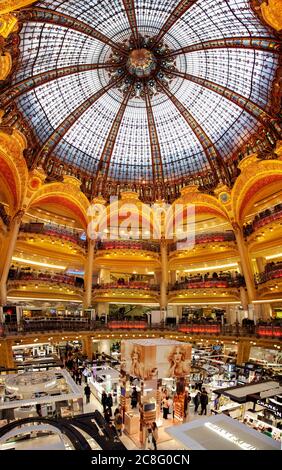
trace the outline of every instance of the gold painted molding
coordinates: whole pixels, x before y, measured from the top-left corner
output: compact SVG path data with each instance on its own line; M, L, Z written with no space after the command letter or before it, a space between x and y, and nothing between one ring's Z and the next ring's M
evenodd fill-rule
M0 17L0 35L4 38L6 39L12 32L16 32L18 29L18 25L17 18L12 14L5 14L1 16Z
M273 28L277 31L281 31L282 29L282 0L268 0L264 2L263 2L261 6L261 11L264 21Z
M6 52L2 55L0 55L0 80L4 80L7 78L11 71L12 67L12 58L10 54L11 53Z
M35 3L36 0L0 0L0 13L1 15L4 14L20 9L20 8L28 6L34 3Z

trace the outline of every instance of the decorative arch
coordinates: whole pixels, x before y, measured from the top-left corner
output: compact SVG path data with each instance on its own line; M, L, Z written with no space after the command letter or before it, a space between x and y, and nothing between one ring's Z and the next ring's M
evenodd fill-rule
M65 176L63 182L47 183L40 187L32 196L29 202L29 208L45 204L52 204L58 207L66 207L72 213L75 220L80 223L83 228L86 229L88 220L87 216L87 212L90 204L87 198L80 190L80 183L75 177Z
M22 134L16 130L8 129L4 131L0 129L0 178L1 186L9 204L10 210L13 213L22 208L27 188L28 176L28 169L23 154L23 152L26 147L26 141Z
M185 188L181 192L181 197L176 200L172 205L172 211L171 209L170 217L167 222L167 229L169 234L173 230L173 226L176 226L177 222L182 220L185 221L189 215L189 208L187 213L187 208L190 204L195 206L195 215L196 217L201 214L210 214L224 220L229 221L229 217L227 212L215 196L213 196L200 192L196 186L190 186Z
M237 179L231 193L231 197L234 215L235 215L235 220L239 223L243 223L245 217L248 211L258 198L260 193L268 186L271 185L276 186L281 189L282 175L282 161L278 160L258 160L254 154L241 162L239 166L241 170L241 173Z
M112 202L106 206L105 201L102 199L96 198L92 203L92 211L91 209L92 220L94 221L93 226L98 227L100 232L107 230L111 224L116 224L120 229L120 225L129 218L132 223L142 229L142 223L144 222L151 235L153 234L161 236L160 226L154 228L153 223L152 211L150 207L139 200L137 193L128 191L121 194L121 198ZM98 209L100 206L101 212L96 218L94 216L96 204ZM127 204L130 213L126 214L126 210L123 214L121 212L122 208L126 209Z

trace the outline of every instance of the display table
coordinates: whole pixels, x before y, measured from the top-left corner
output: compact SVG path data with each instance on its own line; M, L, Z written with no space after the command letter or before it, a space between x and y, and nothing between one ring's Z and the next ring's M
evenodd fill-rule
M136 434L139 432L140 424L140 418L139 413L137 414L129 412L126 412L124 415L124 431L129 435Z

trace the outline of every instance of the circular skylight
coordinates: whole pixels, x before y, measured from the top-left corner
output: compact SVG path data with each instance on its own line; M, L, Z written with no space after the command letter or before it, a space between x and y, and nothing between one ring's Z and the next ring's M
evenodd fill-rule
M261 23L252 11L248 0L197 0L193 1L165 0L44 0L18 13L22 28L20 32L20 55L12 86L6 93L7 102L12 96L39 140L38 163L54 156L64 164L78 168L103 181L152 182L167 182L207 171L216 172L221 162L227 162L233 154L265 121L270 108L272 83L278 66L278 41L271 31Z

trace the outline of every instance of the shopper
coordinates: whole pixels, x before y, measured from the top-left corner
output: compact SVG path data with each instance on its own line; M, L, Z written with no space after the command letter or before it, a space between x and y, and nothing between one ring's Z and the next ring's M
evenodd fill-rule
M195 406L194 411L196 413L197 413L199 405L200 405L200 400L201 392L196 392L198 393L194 396L193 401Z
M133 386L133 390L131 396L131 406L132 408L136 408L138 401L138 393L135 386L134 388Z
M109 411L110 412L110 416L112 416L112 411L113 401L111 393L109 393L106 399L106 407Z
M191 397L189 393L190 392L186 392L185 394L184 401L184 417L190 416L189 415L189 406L191 401Z
M118 435L122 436L122 427L123 423L122 416L120 412L119 410L117 414L115 414L114 422L116 431Z
M152 439L154 450L157 450L158 434L158 428L156 422L153 422L152 425Z
M169 408L169 403L167 398L164 398L162 402L163 415L163 419L167 419L168 418Z
M90 402L90 398L91 392L89 385L87 384L84 389L84 393L86 397L86 403L89 403Z
M103 408L103 412L105 413L107 405L107 395L105 391L103 391L102 394L101 401Z
M145 449L152 450L153 450L154 446L153 441L153 435L152 428L148 425L146 433Z
M207 415L208 396L207 392L204 387L200 395L201 411L201 413L199 414L203 415L203 414Z

